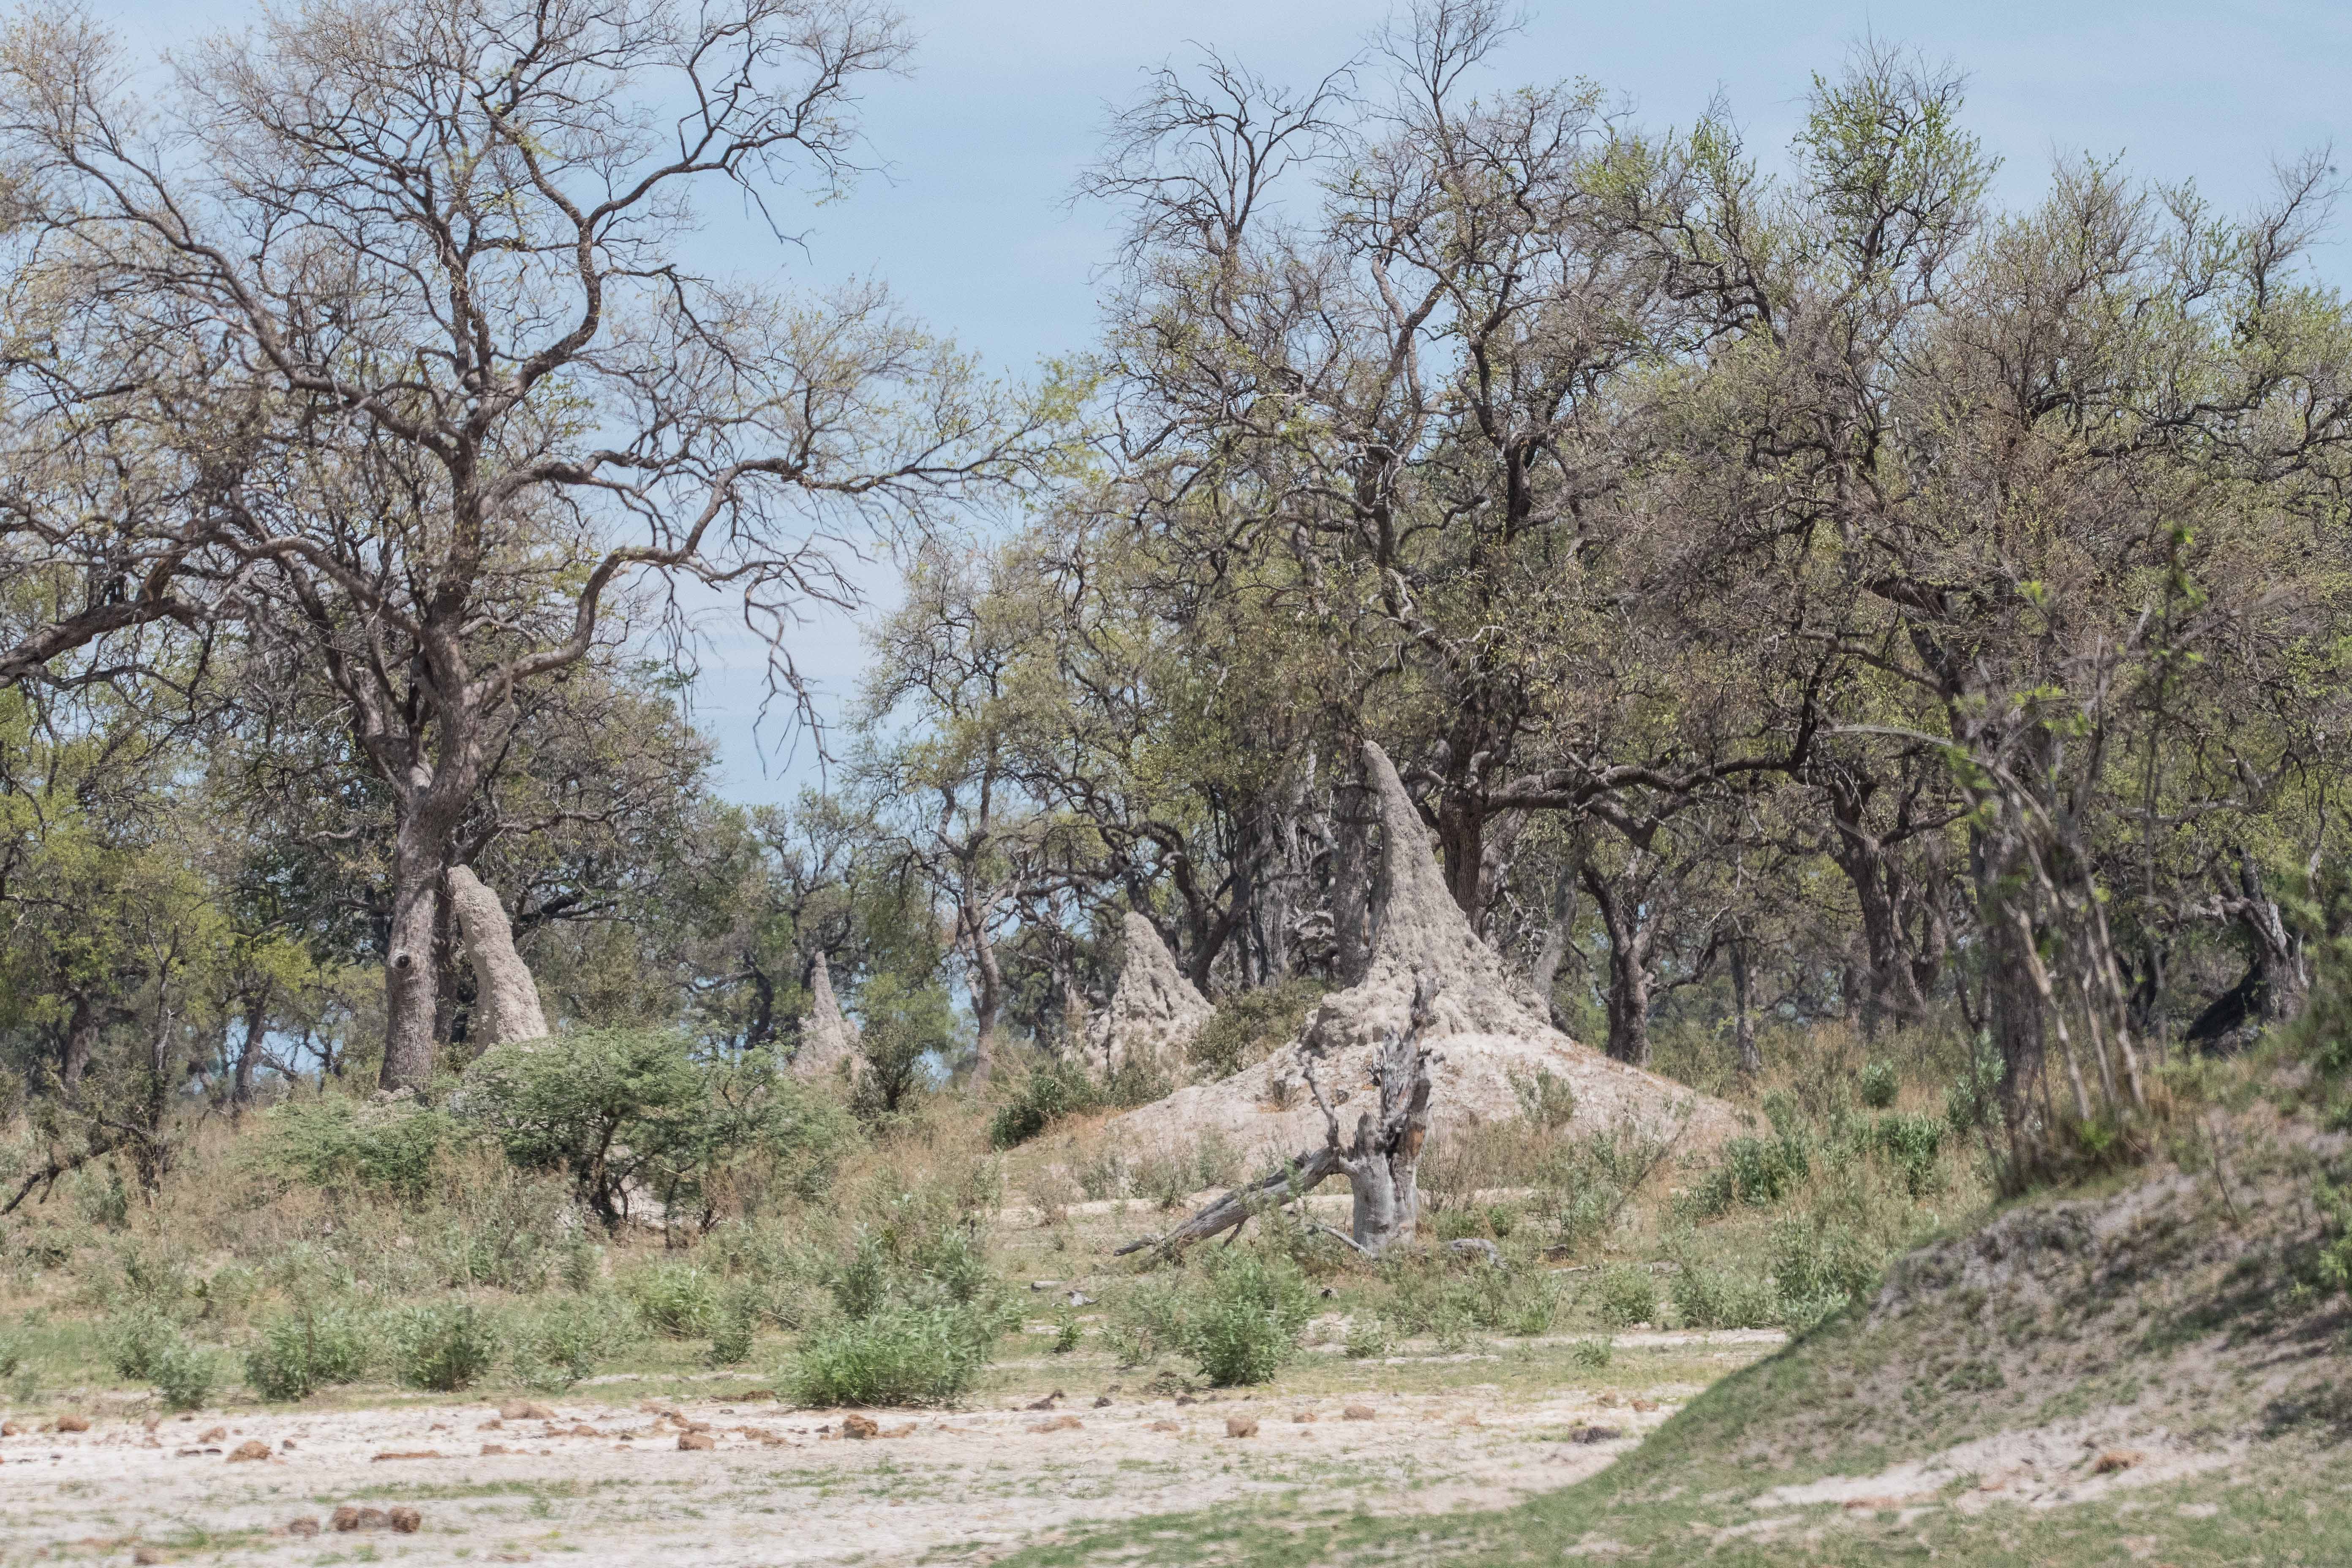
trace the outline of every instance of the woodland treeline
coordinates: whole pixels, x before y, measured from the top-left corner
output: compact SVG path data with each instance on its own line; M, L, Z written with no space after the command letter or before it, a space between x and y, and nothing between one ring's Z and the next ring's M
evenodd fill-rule
M1140 910L1212 999L1359 975L1380 908L1360 742L1391 755L1434 834L1454 900L1577 1037L1637 1063L1669 1026L1752 1071L1773 1026L1827 1019L1958 1040L2028 1152L2135 1116L2168 1054L2229 1047L2302 1008L2343 921L2352 314L2307 267L2336 195L2324 154L2281 165L2272 198L2242 215L2090 153L2059 160L2029 205L2000 205L1955 70L1872 43L1816 79L1792 145L1751 150L1727 105L1686 129L1653 128L1589 82L1514 82L1507 13L1491 0L1432 0L1317 84L1283 86L1218 53L1150 72L1078 193L1118 218L1095 351L1007 386L869 286L814 290L789 246L756 278L696 272L698 204L744 204L783 237L870 162L858 84L908 59L904 24L862 0L321 3L155 67L76 11L18 10L0 47L7 405L0 422L0 1031L16 1094L51 1127L144 1127L304 1076L420 1090L467 1060L471 989L442 884L465 865L501 895L557 1024L669 1024L718 1057L793 1051L820 958L868 1032L980 1087L1012 1063L1076 1057L1116 977L1120 917ZM727 804L688 702L701 616L763 633L782 710L804 699L789 658L805 613L858 602L856 553L887 544L906 574L819 792L788 810Z

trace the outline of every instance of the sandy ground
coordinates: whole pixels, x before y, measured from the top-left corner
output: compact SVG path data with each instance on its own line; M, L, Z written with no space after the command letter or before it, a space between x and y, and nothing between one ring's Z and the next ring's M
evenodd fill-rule
M1606 1390L1454 1388L1439 1393L1384 1393L1379 1363L1349 1363L1362 1387L1309 1397L1234 1392L1184 1399L1077 1390L1044 1411L1026 1407L1050 1389L1051 1363L1039 1362L1037 1396L1001 1395L988 1407L941 1413L869 1412L883 1436L845 1438L843 1412L796 1411L735 1395L618 1409L609 1384L594 1398L551 1401L552 1418L500 1415L492 1403L156 1418L126 1403L91 1405L88 1432L28 1431L0 1438L0 1561L313 1563L373 1558L411 1563L566 1561L576 1563L752 1565L992 1558L1066 1527L1286 1494L1311 1507L1427 1512L1505 1505L1601 1469L1698 1391L1694 1384ZM419 1529L335 1531L331 1515L340 1505L418 1510ZM1778 1336L1715 1336L1725 1371L1764 1352ZM1227 1436L1234 1416L1257 1419L1255 1436ZM266 1446L267 1458L233 1459L241 1444ZM1622 1434L1592 1442L1593 1426Z

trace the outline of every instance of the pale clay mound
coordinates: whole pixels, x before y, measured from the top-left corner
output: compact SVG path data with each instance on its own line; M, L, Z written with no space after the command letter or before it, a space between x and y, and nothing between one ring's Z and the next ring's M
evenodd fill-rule
M1130 910L1124 920L1124 955L1119 977L1105 1015L1092 1032L1089 1067L1106 1079L1131 1063L1171 1068L1183 1063L1184 1048L1211 1016L1214 1009L1181 971L1150 921Z
M802 1042L792 1062L793 1076L805 1081L843 1071L857 1059L858 1034L841 1011L830 980L829 966L823 952L815 957L811 986L812 999L808 1016L803 1024Z
M491 1046L543 1039L550 1034L534 979L515 948L510 923L497 896L467 866L452 866L446 879L466 949L477 979L477 1002L470 1033L481 1043Z
M1384 912L1363 983L1325 997L1301 1035L1265 1061L1213 1084L1187 1087L1114 1121L1117 1136L1140 1149L1186 1148L1213 1131L1254 1154L1292 1155L1323 1142L1325 1124L1304 1081L1309 1061L1347 1131L1360 1097L1374 1090L1368 1070L1378 1042L1407 1023L1415 973L1434 973L1443 983L1435 1005L1431 1122L1435 1132L1521 1116L1520 1084L1532 1088L1544 1072L1565 1082L1575 1097L1571 1131L1597 1131L1624 1124L1705 1147L1738 1131L1736 1113L1724 1103L1579 1045L1551 1026L1469 925L1444 885L1427 835L1390 761L1377 745L1366 742L1366 771L1380 811Z

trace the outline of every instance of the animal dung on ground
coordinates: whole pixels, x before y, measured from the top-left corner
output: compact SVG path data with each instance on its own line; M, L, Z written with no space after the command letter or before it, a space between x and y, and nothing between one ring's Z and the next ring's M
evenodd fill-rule
M1580 1444L1594 1444L1616 1440L1623 1435L1619 1428L1601 1426L1588 1426L1577 1429L1570 1434L1570 1440Z
M283 1529L289 1537L305 1538L316 1537L320 1531L320 1521L314 1516L299 1516L289 1521Z
M1359 1404L1350 1404L1345 1407L1342 1413L1343 1419L1349 1421L1370 1421L1377 1418L1377 1413L1372 1407Z
M1226 1417L1225 1426L1227 1436L1234 1438L1255 1437L1259 1431L1259 1421L1255 1417L1236 1415Z
M2109 1474L2132 1468L2144 1462L2146 1456L2140 1450L2119 1449L2102 1452L2094 1463L2092 1468L2095 1475Z
M1029 1429L1033 1433L1042 1434L1083 1428L1083 1422L1076 1416L1065 1415L1050 1420L1033 1425Z
M706 1433L689 1431L680 1435L677 1440L677 1448L687 1451L707 1451L715 1449L715 1439Z
M88 1417L78 1413L68 1412L57 1418L56 1428L58 1433L82 1433L90 1430L90 1423Z
M556 1418L555 1412L550 1407L541 1404L525 1401L505 1403L499 1407L499 1417L503 1420L520 1420L524 1419L552 1420Z
M869 1439L877 1436L879 1429L877 1423L868 1417L853 1413L845 1416L841 1424L842 1435L845 1437L858 1439Z
M247 1439L228 1454L226 1462L257 1461L266 1461L271 1458L272 1451L268 1442L258 1439Z
M371 1462L419 1459L436 1459L444 1457L438 1449L425 1449L407 1451L387 1451L380 1452L372 1457Z

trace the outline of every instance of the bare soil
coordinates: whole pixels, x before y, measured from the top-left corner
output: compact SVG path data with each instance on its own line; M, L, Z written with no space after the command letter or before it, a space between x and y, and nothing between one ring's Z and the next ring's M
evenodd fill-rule
M627 1380L611 1380L548 1404L553 1418L500 1418L495 1403L433 1403L160 1417L127 1396L86 1404L88 1432L31 1431L0 1438L0 1562L169 1560L304 1563L373 1555L408 1563L563 1561L580 1563L734 1565L989 1560L1075 1527L1294 1496L1374 1514L1440 1514L1504 1506L1598 1473L1710 1382L1775 1347L1777 1334L1622 1335L1613 1370L1563 1387L1542 1366L1543 1344L1494 1353L1360 1363L1313 1355L1278 1390L1192 1394L1105 1392L1118 1374L1045 1356L1000 1368L1003 1385L973 1407L944 1412L791 1410L735 1386L698 1399L627 1402ZM418 1510L419 1530L332 1530L337 1506ZM1234 1415L1256 1418L1255 1436L1226 1436ZM248 1442L268 1447L267 1460L231 1459ZM855 1415L881 1435L847 1437Z

